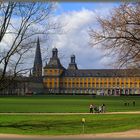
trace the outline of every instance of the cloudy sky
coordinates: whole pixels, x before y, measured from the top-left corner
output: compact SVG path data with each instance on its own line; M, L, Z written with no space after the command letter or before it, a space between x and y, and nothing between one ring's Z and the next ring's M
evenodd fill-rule
M96 23L96 15L99 14L104 17L104 16L108 16L107 15L112 8L119 6L119 2L96 2L98 3L92 2L79 2L75 3L69 2L62 3L58 3L58 7L56 11L56 16L64 25L63 29L64 33L63 34L55 35L52 38L52 42L51 46L54 47L58 48L59 52L59 54L61 57L61 63L67 68L68 64L70 60L70 55L75 53L76 57L76 61L79 68L84 69L97 69L108 68L112 68L113 67L109 65L113 58L103 57L104 53L101 49L95 48L91 48L88 43L89 43L89 38L88 33L89 27L93 26L97 26ZM50 48L50 52L51 54L51 50Z
M108 57L104 57L104 53L101 49L89 46L89 37L88 33L89 27L98 27L96 20L96 16L99 15L104 17L107 16L110 11L115 7L119 6L121 4L118 2L64 2L58 3L57 1L56 6L56 10L54 14L54 18L53 20L60 22L62 25L62 30L61 34L51 34L46 42L41 44L42 49L42 55L46 55L50 57L52 48L54 47L58 48L59 54L59 56L64 67L67 68L70 61L70 56L74 53L76 57L76 61L79 69L104 69L113 68L111 64L109 63L113 63L113 59ZM5 49L8 44L11 44L11 41L13 36L12 35L10 36L5 36L5 38L6 42L2 42L1 44ZM30 66L34 63L33 62L34 56L32 56L32 60L25 63ZM43 48L48 49L47 51L43 51L45 49ZM13 22L14 20L17 24L17 20L14 19ZM34 54L35 55L33 52L32 55Z

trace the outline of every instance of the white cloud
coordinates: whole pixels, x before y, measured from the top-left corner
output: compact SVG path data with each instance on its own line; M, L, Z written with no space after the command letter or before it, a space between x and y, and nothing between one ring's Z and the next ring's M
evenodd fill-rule
M68 65L70 61L70 57L72 53L76 55L76 61L79 68L85 69L89 69L109 68L108 63L111 59L107 57L102 57L104 53L100 50L96 48L91 48L88 43L89 42L89 38L87 30L88 30L89 26L96 25L96 14L100 13L100 15L105 16L109 10L108 8L101 5L101 8L98 9L90 10L83 8L82 10L76 11L71 11L67 12L57 15L55 21L57 18L58 22L60 21L64 25L63 29L65 33L63 34L55 35L57 34L51 35L50 36L51 40L52 38L52 43L48 42L48 39L45 44L41 44L42 47L45 48L49 46L56 47L57 47L59 51L59 55L62 57L61 61L63 65L67 68ZM12 40L13 36L9 35L10 36L4 36L6 41L1 43L1 46L4 46L4 48L10 44ZM50 48L48 51L49 56L50 56L51 50ZM47 55L45 54L44 54L42 55ZM64 57L61 56L65 55L64 56Z
M73 11L65 13L62 14L58 16L58 19L64 23L65 25L63 29L64 29L65 33L61 35L54 36L53 45L51 46L54 46L58 48L59 52L59 54L65 55L61 61L63 65L67 68L68 64L70 60L70 56L71 54L75 54L76 56L76 61L79 68L86 69L90 69L109 68L109 66L107 64L109 60L110 62L110 58L104 58L102 57L104 53L100 50L96 48L91 48L88 43L89 41L89 36L87 31L89 27L96 23L96 19L97 9L96 11L96 15L95 12L87 9L83 9L79 11ZM105 14L107 13L102 13Z

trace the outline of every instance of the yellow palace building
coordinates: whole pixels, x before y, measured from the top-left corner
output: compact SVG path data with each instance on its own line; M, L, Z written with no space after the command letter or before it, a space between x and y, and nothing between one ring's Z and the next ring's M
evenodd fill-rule
M139 94L140 92L140 70L136 69L137 70L127 69L78 69L75 58L75 55L71 55L70 61L68 67L69 68L64 68L60 61L57 48L53 48L52 51L52 56L49 61L43 69L42 73L42 64L40 48L39 39L37 47L34 64L33 71L33 76L36 77L42 77L42 80L44 88L47 92L53 94L57 93L64 94L87 94L106 95L110 95L131 94Z

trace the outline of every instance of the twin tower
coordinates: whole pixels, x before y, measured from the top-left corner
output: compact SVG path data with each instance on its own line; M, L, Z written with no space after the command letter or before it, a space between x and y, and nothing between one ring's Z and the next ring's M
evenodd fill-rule
M65 71L66 70L62 65L60 61L58 56L58 52L57 48L53 48L52 51L52 56L49 61L48 64L46 62L46 66L44 68L44 73L43 71L44 75L43 73L44 76L49 76L51 73L52 72L54 73L51 74L57 76L55 75L59 74L54 72L61 71ZM42 77L42 69L43 67L42 60L40 46L40 42L38 37L37 41L37 45L35 55L34 63L32 72L32 76L35 77ZM71 55L71 60L70 62L67 70L76 70L78 69L77 65L75 61L75 55Z

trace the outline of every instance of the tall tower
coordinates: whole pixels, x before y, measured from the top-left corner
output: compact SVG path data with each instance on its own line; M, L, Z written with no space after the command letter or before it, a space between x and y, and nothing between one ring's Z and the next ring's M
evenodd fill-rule
M62 78L61 80L62 75L65 70L65 69L61 63L58 56L58 52L57 48L53 48L52 51L52 56L49 61L44 68L44 73L43 80L44 86L47 90L48 88L48 93L60 93L60 91L62 83Z
M36 77L41 77L42 75L42 60L40 46L40 42L38 37L37 41L37 45L36 49L34 62L33 71L33 76Z
M75 55L71 55L71 60L69 64L68 69L73 70L77 70L78 69L77 65L75 61Z

